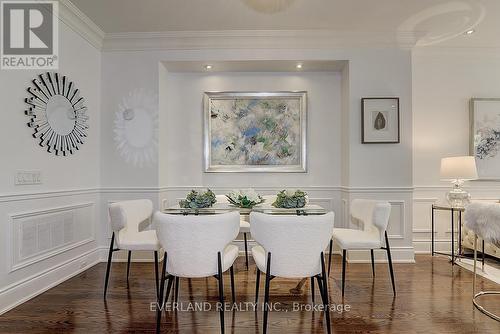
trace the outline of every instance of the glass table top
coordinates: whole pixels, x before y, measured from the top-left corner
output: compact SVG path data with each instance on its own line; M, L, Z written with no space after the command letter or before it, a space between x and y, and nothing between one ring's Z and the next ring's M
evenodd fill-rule
M181 208L178 204L163 210L164 213L171 214L177 214L188 215L192 214L197 215L206 215L219 214L238 210L241 215L248 215L252 212L259 212L274 215L320 215L328 213L324 208L319 205L309 204L302 208L294 208L290 209L280 208L276 208L268 204L264 204L258 205L250 209L248 208L240 208L234 205L227 203L217 203L209 208L191 209Z

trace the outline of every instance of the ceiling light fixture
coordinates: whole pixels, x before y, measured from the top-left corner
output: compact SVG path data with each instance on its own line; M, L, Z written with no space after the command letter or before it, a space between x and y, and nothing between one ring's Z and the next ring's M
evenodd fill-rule
M298 69L302 69L303 65L300 63L296 65L297 70Z
M474 29L470 29L466 31L465 34L466 35L471 35L476 31Z
M207 70L211 70L213 68L212 65L205 65L205 69Z

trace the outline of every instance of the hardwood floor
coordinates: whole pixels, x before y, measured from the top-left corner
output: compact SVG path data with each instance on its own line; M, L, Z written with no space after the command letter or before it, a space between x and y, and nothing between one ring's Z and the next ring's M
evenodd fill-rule
M489 318L473 308L471 300L471 273L457 266L453 268L444 257L417 256L417 264L395 264L397 296L393 299L387 264L376 264L376 279L372 279L370 264L348 264L345 304L350 306L350 311L341 313L332 312L332 333L500 333L500 323ZM128 289L126 281L126 265L122 263L113 263L106 303L102 298L105 264L101 263L5 314L0 317L0 333L153 333L155 329L155 312L150 309L150 303L155 301L153 263L132 263ZM182 279L179 300L186 309L190 302L209 302L214 309L206 312L171 311L162 313L162 333L219 333L219 314L214 308L217 301L217 282L215 278L199 279ZM324 320L322 311L293 311L294 301L303 307L311 302L309 281L305 286L305 293L296 297L288 292L298 281L276 278L271 283L270 299L280 311L270 312L268 333L324 333ZM262 312L244 311L225 312L226 333L262 333ZM237 262L235 273L237 302L253 302L255 287L255 265L246 272L244 258L240 257ZM340 289L340 257L335 256L329 283L330 299L333 304L341 304ZM499 289L499 286L478 276L478 288L483 289ZM500 298L482 302L500 313ZM228 272L224 277L226 301L230 301L230 282ZM259 302L263 300L263 279L261 283ZM316 286L316 303L321 300Z

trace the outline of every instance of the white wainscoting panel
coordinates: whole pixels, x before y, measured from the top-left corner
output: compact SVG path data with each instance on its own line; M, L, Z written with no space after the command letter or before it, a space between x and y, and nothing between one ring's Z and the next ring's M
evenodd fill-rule
M20 213L10 214L11 224L11 265L10 272L14 271L45 259L90 242L94 240L93 222L94 216L94 203L89 202L78 204Z

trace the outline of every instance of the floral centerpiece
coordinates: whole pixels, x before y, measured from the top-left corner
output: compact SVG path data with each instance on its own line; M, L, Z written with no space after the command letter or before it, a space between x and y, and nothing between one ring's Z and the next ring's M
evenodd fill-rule
M271 204L277 208L302 208L306 205L307 201L307 195L304 191L298 190L292 191L294 190L283 190L278 193L275 202Z
M258 204L264 202L264 200L255 190L250 188L251 189L234 190L227 194L226 196L229 202L232 204L242 208L251 208Z
M210 189L206 189L206 191L200 192L193 190L187 195L185 200L180 200L179 204L181 208L189 208L194 209L211 207L212 205L216 203L216 196Z

